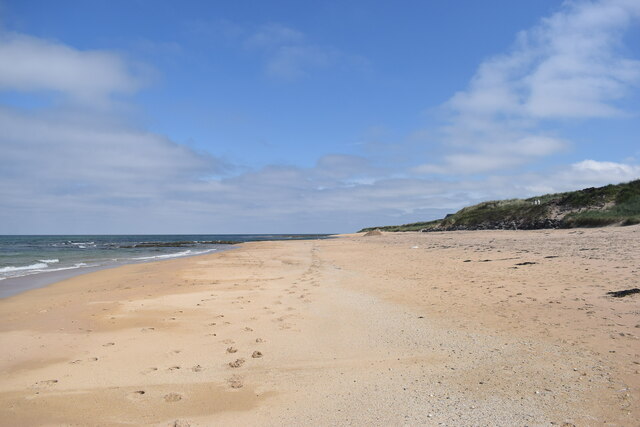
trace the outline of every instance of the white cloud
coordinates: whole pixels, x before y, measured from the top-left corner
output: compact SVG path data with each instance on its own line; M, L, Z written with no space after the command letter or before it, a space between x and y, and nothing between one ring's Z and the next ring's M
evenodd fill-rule
M498 170L507 171L518 167L534 159L543 157L560 151L567 147L567 142L561 139L544 136L529 135L521 137L514 137L513 142L486 143L472 147L464 152L458 152L444 156L441 164L424 164L413 168L412 172L419 174L473 174L484 173Z
M14 185L23 189L26 196L30 191L35 198L39 193L62 194L84 192L98 193L105 198L135 199L141 195L145 198L160 196L183 181L195 180L224 171L226 165L211 156L195 152L158 135L116 125L111 121L99 124L94 116L89 120L83 120L82 116L65 117L56 114L50 117L45 114L32 115L0 109L0 126L3 130L0 142L3 154L0 164L0 175L6 185Z
M535 118L576 118L606 117L619 112L612 102L626 95L629 90L640 83L640 61L626 57L621 45L623 33L640 15L640 3L636 1L618 0L603 0L594 2L567 2L561 11L542 21L539 25L530 30L520 33L513 49L509 53L494 57L481 64L467 91L457 93L448 103L455 113L478 115L484 117L507 116L529 116Z
M295 80L308 74L313 70L327 67L341 63L353 64L362 63L362 59L344 54L333 47L310 43L304 33L297 30L278 23L270 23L259 28L245 37L244 44L246 48L261 52L265 59L265 73L271 77L284 80Z
M278 48L284 45L297 45L305 42L305 36L301 32L278 23L270 23L263 26L249 36L245 42L247 47L270 48Z
M56 42L14 33L1 33L0 38L0 89L24 91L50 91L62 93L73 100L87 104L103 104L113 93L129 93L135 91L141 83L132 73L129 65L118 55L103 51L81 51Z
M640 165L627 164L621 163L603 161L585 160L571 165L569 172L564 174L568 178L576 179L588 182L595 182L601 185L612 183L628 181L640 178Z
M640 85L640 61L629 57L622 44L625 31L640 18L640 2L632 0L602 0L598 1L566 2L562 9L532 29L520 33L512 50L508 53L490 58L481 64L466 90L455 94L445 105L449 115L449 124L442 128L444 146L449 153L444 154L440 162L421 165L414 169L416 172L457 174L485 172L523 165L563 150L568 144L542 130L558 120L603 118L625 114L616 102L632 94Z
M640 17L640 2L612 0L608 1L568 4L565 11L556 14L546 20L537 28L522 36L520 52L531 56L533 68L525 78L523 91L530 93L524 99L524 107L529 114L543 118L576 117L582 118L605 117L622 113L613 102L625 96L631 88L640 84L640 61L625 57L620 45L622 32Z

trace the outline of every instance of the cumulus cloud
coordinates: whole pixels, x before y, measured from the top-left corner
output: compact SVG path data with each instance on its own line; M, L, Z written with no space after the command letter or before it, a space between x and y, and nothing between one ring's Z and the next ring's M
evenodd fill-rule
M92 105L105 103L111 95L118 93L130 93L139 88L141 81L132 73L131 68L121 57L113 53L103 51L79 50L57 42L14 33L0 33L0 89L7 89L32 92L49 91L61 93L76 101Z
M445 148L454 153L446 154L440 162L421 165L414 171L426 173L474 173L513 168L563 150L568 144L543 130L559 120L601 118L624 115L617 103L637 89L640 84L640 61L629 57L622 43L625 30L640 18L640 3L632 0L603 0L594 2L566 2L562 9L530 30L520 33L511 52L488 59L480 65L467 90L456 93L445 105L450 122L441 129Z

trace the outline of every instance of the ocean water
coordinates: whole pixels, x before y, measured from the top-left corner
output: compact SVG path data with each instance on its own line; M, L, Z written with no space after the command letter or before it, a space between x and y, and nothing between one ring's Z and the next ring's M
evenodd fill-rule
M154 261L209 253L232 248L231 242L241 243L251 241L307 239L324 238L328 235L264 235L82 235L34 236L0 236L0 296L4 296L3 285L20 278L23 284L30 278L42 282L40 275L51 275L57 272L67 272L63 275L67 277L87 271L130 263Z

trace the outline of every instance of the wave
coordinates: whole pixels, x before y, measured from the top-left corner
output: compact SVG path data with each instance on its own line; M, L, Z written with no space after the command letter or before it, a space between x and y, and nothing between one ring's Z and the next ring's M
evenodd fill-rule
M73 266L63 267L53 269L39 270L35 270L33 271L40 272L51 272L67 270L80 268L89 265L85 263L77 263Z
M87 265L86 263L77 263L73 266L64 267L52 269L48 268L50 263L51 264L59 263L60 259L41 259L37 261L39 262L29 265L23 266L9 266L0 268L0 273L9 273L20 272L23 274L9 274L9 277L13 276L16 277L35 273L56 271L65 270L83 267ZM2 277L0 280L6 279L8 277Z
M215 251L218 249L208 249L210 250L198 251L194 251L188 250L176 253L159 255L153 256L141 257L129 258L135 260L142 260L163 259L190 256L199 255Z
M75 263L74 265L60 266L56 268L51 268L50 264L60 263L60 259L51 259L42 259L30 265L16 266L9 266L0 268L0 280L4 280L8 278L14 278L37 274L77 269L85 267L93 267L110 264L107 260L99 261L96 263L89 264L82 262ZM127 258L113 258L110 262L121 263L119 262L146 261L159 260L198 255L204 254L216 251L218 249L208 249L199 251L187 250L181 252L150 256Z
M95 248L96 246L95 242L91 241L93 242L68 242L68 244L80 249L85 249L88 247Z
M11 266L0 268L0 273L4 273L16 271L41 269L48 267L48 264L44 263L38 263L25 266L23 266L15 267L17 266Z

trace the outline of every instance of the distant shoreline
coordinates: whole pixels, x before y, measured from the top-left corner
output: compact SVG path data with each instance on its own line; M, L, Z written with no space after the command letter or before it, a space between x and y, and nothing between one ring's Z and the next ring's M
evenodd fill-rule
M283 234L237 235L47 235L0 235L0 298L5 298L28 290L47 286L53 283L87 273L125 265L181 258L213 253L230 249L241 243L249 241L290 240L314 238L326 238L326 235Z

